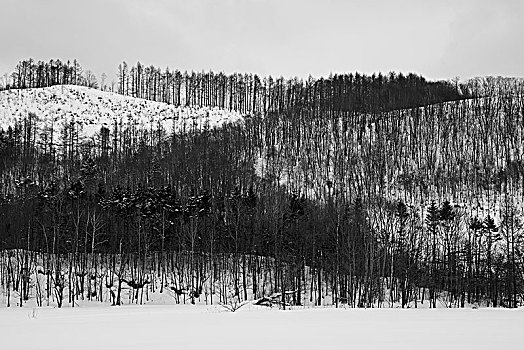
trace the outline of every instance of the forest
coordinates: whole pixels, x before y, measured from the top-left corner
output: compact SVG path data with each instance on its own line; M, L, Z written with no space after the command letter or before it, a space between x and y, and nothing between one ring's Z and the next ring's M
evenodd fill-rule
M150 291L168 292L179 302L234 303L249 300L269 301L284 307L303 304L360 307L415 307L426 302L431 308L476 305L513 308L521 305L523 297L524 241L522 202L524 194L524 80L488 77L466 81L428 81L417 74L337 74L325 78L291 79L263 77L251 74L196 73L123 63L117 69L118 81L108 85L104 77L100 83L77 62L45 61L21 60L3 88L7 90L43 88L55 85L82 85L135 98L194 108L211 107L243 113L243 122L230 123L219 128L198 128L175 132L155 124L143 129L131 124L124 127L101 127L96 139L88 143L81 142L65 124L60 140L35 134L37 115L21 113L16 125L0 131L0 284L10 305L21 305L35 297L39 305L71 303L85 299L121 304L123 287L132 289L131 302L142 303Z

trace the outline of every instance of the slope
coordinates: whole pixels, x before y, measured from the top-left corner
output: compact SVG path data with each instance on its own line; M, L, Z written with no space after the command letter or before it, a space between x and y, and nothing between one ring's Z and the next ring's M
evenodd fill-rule
M32 122L36 128L33 132L39 142L47 130L52 132L52 138L48 135L49 139L58 140L60 135L68 127L74 124L79 140L86 140L95 137L102 127L112 129L116 124L120 129L134 125L139 129L158 129L159 127L168 132L172 131L179 132L186 130L200 130L207 126L211 128L219 127L227 123L234 123L242 120L241 114L216 108L177 107L173 105L141 99L74 85L62 85L53 87L0 91L0 129L7 131L9 127L14 128L17 123Z

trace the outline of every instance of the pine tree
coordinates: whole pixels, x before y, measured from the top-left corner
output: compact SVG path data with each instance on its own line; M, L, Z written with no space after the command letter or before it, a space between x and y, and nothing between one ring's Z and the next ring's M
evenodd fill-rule
M483 224L483 229L482 233L486 240L486 267L488 276L487 277L487 293L489 300L495 308L497 306L497 302L496 281L494 281L493 266L493 251L494 245L502 239L498 231L498 227L496 226L493 218L489 215L484 219Z
M426 218L426 224L429 229L431 246L430 277L429 275L430 281L429 280L430 290L430 306L436 309L437 290L437 280L439 277L439 272L438 259L439 257L437 248L439 243L438 238L438 231L440 223L440 215L439 210L437 206L433 200L428 208L428 212Z

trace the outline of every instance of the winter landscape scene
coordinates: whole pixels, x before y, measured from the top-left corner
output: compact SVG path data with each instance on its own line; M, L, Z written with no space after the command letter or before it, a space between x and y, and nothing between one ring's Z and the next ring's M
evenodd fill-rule
M524 3L518 0L442 2L406 0L385 1L161 0L30 1L0 0L0 54L0 338L4 349L335 349L524 349L524 290L524 46L519 37L524 31Z

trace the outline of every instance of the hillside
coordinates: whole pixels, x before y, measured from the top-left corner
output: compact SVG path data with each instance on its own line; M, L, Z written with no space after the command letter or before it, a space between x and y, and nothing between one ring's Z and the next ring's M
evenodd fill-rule
M521 80L487 79L469 83L473 98L419 105L420 99L404 109L375 108L370 99L360 107L352 98L366 93L347 90L356 84L334 81L289 85L287 90L275 88L266 95L262 89L237 88L249 94L237 94L234 88L220 98L221 86L181 84L189 87L184 97L211 106L224 99L256 113L240 114L209 107L180 107L70 86L2 92L3 125L16 125L0 137L0 218L2 234L3 266L19 277L15 283L27 298L37 266L43 266L56 280L45 282L47 290L69 287L69 302L85 297L85 289L75 290L73 283L90 288L83 276L95 268L94 280L111 279L110 287L120 291L121 281L142 292L157 275L162 285L194 297L206 290L222 290L217 296L222 303L231 298L239 301L281 293L292 304L346 304L356 307L429 304L462 307L469 304L516 307L521 300L524 242L522 219L524 167L524 103ZM46 298L61 299L48 293Z
M138 129L153 130L163 129L165 133L200 130L207 126L211 128L219 127L226 123L234 123L242 120L242 116L238 113L215 108L177 107L164 103L135 98L75 85L59 85L50 87L0 91L0 128L7 132L9 127L14 129L16 124L30 120L36 128L32 131L40 139L48 130L53 130L53 140L59 140L61 133L73 123L80 140L86 140L97 137L103 127L113 131L116 125L119 129L132 126Z

